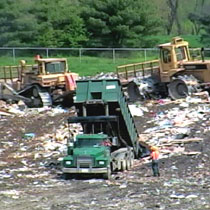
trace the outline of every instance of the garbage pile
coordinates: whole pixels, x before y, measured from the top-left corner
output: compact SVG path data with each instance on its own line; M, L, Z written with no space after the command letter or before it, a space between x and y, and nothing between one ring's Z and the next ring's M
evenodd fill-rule
M140 142L148 147L153 146L157 146L161 149L162 157L168 157L169 154L174 154L197 155L201 153L198 151L186 151L185 144L193 142L199 142L203 141L203 136L206 132L210 130L210 116L209 118L210 110L210 105L208 95L204 92L187 98L182 100L172 101L168 99L163 99L155 101L151 101L147 103L143 106L142 104L130 105L131 112L133 116L139 117L143 117L149 119L141 130L140 135ZM198 130L194 129L195 125L198 124L202 127ZM158 106L159 110L157 109L154 113L154 107ZM161 106L165 108L161 110Z
M88 76L80 77L80 80L93 79L118 79L117 75L115 75L117 74L112 72L106 73L102 72L98 74L97 74L94 76Z
M7 209L27 209L33 206L38 209L85 209L89 208L98 209L110 207L112 209L191 209L193 205L195 209L209 209L209 197L210 181L209 160L210 148L207 142L210 135L210 105L207 93L201 93L182 100L172 101L168 99L162 99L154 101L139 102L130 105L131 113L134 117L140 136L141 143L147 145L155 145L159 147L161 153L160 168L161 176L157 178L152 177L148 159L135 160L135 167L131 170L113 174L111 182L98 179L63 180L59 174L58 159L66 153L67 138L71 135L73 138L82 128L76 124L67 125L67 118L75 113L74 109L63 109L59 107L53 108L49 107L29 109L21 103L13 105L0 101L0 196L2 208ZM208 148L204 151L200 150L202 145Z
M173 101L169 99L162 99L155 101L149 101L145 103L138 103L129 105L131 113L134 117L148 119L144 124L144 126L140 131L140 142L148 147L151 146L158 146L161 150L162 156L166 157L170 154L184 154L195 155L200 153L197 151L186 151L184 145L191 142L199 142L204 140L200 135L201 130L193 131L193 126L199 121L202 126L203 124L203 134L210 129L210 126L207 126L209 120L210 106L208 94L205 92L181 100ZM30 156L32 155L35 160L43 158L43 159L52 158L58 158L66 153L66 145L69 135L74 136L83 129L77 124L66 125L67 121L61 120L59 126L55 127L53 132L46 132L41 135L33 132L28 132L22 128L18 128L22 131L22 138L28 141L33 141L34 151L30 152ZM51 117L62 114L66 114L66 116L75 115L75 111L74 108L66 110L59 107L52 108L50 107L28 109L23 103L13 104L10 105L0 100L0 122L3 121L8 117L14 118L16 117L39 118L42 116L47 116ZM168 106L168 110L164 108L161 112L161 106ZM154 107L160 107L159 110L154 111ZM12 144L7 142L3 142L3 149L5 144ZM48 124L53 124L53 122L48 122ZM12 154L13 155L18 158L18 155ZM3 138L4 140L9 140L6 135L7 139Z

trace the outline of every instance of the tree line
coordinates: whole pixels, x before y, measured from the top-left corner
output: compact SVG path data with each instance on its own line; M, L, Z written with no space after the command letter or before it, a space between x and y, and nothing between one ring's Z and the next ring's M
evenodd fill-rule
M210 16L208 12L210 8L210 2L207 0L121 0L28 0L0 0L0 46L10 46L51 47L152 47L154 43L154 36L159 35L176 35L191 34L200 36L202 41L210 46Z

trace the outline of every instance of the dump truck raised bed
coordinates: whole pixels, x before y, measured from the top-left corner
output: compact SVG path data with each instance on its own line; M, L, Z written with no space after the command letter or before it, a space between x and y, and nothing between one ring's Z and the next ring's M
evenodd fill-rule
M195 51L190 55L189 44L180 37L174 37L170 43L163 44L159 45L160 59L146 62L123 65L117 67L117 75L120 80L127 88L128 95L131 101L148 98L158 98L164 96L169 96L173 99L177 99L184 98L193 92L197 92L203 89L209 89L210 81L210 60L204 61L204 51L202 50L200 51L199 56L201 58L194 59Z
M21 60L20 65L16 66L5 66L0 68L0 79L2 79L0 83L0 99L7 100L11 100L15 101L22 100L25 102L28 107L35 107L50 106L55 103L68 103L67 105L71 106L73 102L73 94L75 93L76 85L76 79L78 79L78 73L73 73L68 70L68 64L66 58L40 58L39 56L35 58L35 65L27 65L25 60Z
M70 138L68 144L68 154L62 159L62 171L67 176L73 174L87 173L96 174L103 174L104 178L109 178L112 171L115 171L129 169L133 166L134 158L138 158L141 154L141 146L139 142L139 136L129 109L119 80L117 79L108 79L104 80L85 80L77 81L76 99L74 103L77 111L77 117L70 117L68 120L69 123L80 123L83 129L83 133L78 135L74 138Z

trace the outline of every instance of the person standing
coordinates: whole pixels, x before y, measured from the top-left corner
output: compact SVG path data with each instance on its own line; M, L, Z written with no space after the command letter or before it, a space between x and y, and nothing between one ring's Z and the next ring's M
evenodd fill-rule
M158 147L153 146L151 147L150 148L151 152L150 154L150 158L152 161L152 167L153 175L156 176L160 176L159 169L159 152Z

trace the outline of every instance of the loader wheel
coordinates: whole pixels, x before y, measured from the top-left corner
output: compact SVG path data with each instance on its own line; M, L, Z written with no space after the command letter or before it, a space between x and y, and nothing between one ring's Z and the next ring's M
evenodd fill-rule
M187 97L188 93L188 88L186 84L183 80L177 79L173 80L168 86L168 88L169 96L173 99L178 99Z

